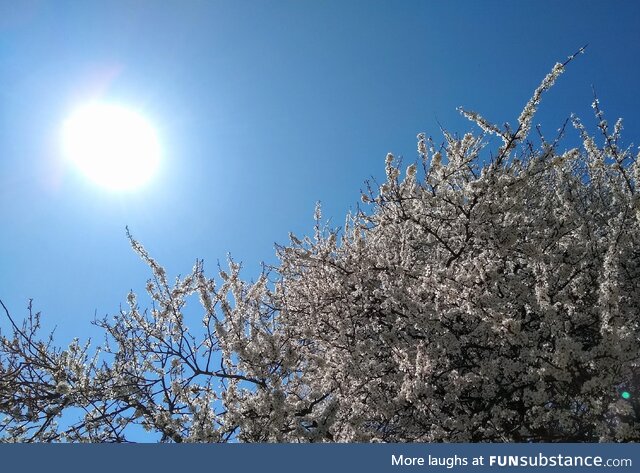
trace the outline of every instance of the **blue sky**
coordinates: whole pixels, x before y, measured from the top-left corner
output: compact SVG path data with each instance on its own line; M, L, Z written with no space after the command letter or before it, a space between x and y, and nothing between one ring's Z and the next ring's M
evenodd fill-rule
M640 48L640 4L633 1L224 1L0 1L0 297L18 319L24 314L29 297L45 316L45 327L56 325L61 344L76 336L95 335L89 323L93 317L116 313L130 289L142 292L150 271L128 246L125 225L172 275L188 273L196 258L203 258L211 276L229 252L245 265L247 278L258 273L260 261L275 262L274 242L287 243L289 230L301 235L312 233L314 202L322 201L324 215L339 227L347 211L354 208L366 178L383 178L386 152L403 156L406 164L416 159L416 134L423 131L440 141L439 123L452 131L465 132L472 126L455 111L460 104L498 123L514 122L536 86L553 65L589 42L587 53L576 59L544 99L536 120L551 135L573 111L591 126L592 84L610 120L624 116L626 142L636 142L640 125L638 84ZM60 126L75 105L94 98L128 104L143 113L156 127L163 147L163 161L157 177L143 189L123 193L105 191L80 176L61 158Z

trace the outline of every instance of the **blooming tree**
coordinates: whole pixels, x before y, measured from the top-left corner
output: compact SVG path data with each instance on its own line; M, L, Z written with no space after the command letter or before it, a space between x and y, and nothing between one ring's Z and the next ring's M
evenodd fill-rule
M386 156L386 182L369 186L362 196L363 209L348 217L341 232L325 227L318 207L314 235L276 247L280 263L250 283L241 278L240 265L231 260L217 280L206 278L201 260L186 277L170 282L164 270L130 234L131 245L153 271L147 289L152 305L142 310L134 293L129 294L127 310L94 322L106 332L105 344L94 350L76 340L64 350L38 335L40 316L31 312L21 324L2 306L12 327L0 337L0 435L4 441L127 441L137 425L168 442L245 442L620 441L640 440L640 245L640 155L621 145L621 120L610 128L596 99L593 105L597 121L597 136L591 136L577 117L570 119L583 144L580 148L560 149L565 126L552 141L532 134L532 118L541 99L568 63L555 65L520 114L516 127L498 127L475 113L462 110L483 132L459 137L445 132L442 146L418 134L419 160L405 168L391 153ZM199 312L184 309L193 296L199 299ZM491 155L485 151L493 134L499 142Z

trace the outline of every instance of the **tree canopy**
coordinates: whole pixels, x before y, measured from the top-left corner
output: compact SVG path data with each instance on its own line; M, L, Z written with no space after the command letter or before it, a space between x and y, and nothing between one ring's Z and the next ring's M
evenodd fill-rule
M418 135L418 160L406 166L390 153L385 158L386 181L368 184L360 207L339 230L326 227L317 207L313 234L277 247L278 265L266 268L255 282L242 279L240 265L234 261L214 279L207 278L200 260L189 275L170 282L163 267L128 233L132 246L153 271L146 288L152 303L146 310L130 292L126 311L94 321L105 333L105 343L95 349L76 340L64 350L39 333L40 315L32 312L20 323L2 304L11 327L0 335L0 436L3 441L122 442L137 425L168 442L523 442L640 441L640 155L621 143L622 121L609 126L596 98L593 104L597 126L594 135L573 115L551 141L531 124L542 94L552 86L569 61L556 65L539 86L513 126L496 126L474 112L460 111L481 129L459 136L446 132L440 145L422 133ZM563 138L572 124L582 146L565 149ZM195 296L200 309L184 309Z

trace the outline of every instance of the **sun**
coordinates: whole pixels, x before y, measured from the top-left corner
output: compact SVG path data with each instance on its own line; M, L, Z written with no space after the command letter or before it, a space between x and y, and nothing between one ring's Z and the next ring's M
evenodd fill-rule
M119 104L94 102L84 105L74 110L63 125L62 134L63 151L66 157L88 178L95 183L105 188L116 191L137 189L147 183L156 172L160 159L160 146L155 129L144 117L133 109Z

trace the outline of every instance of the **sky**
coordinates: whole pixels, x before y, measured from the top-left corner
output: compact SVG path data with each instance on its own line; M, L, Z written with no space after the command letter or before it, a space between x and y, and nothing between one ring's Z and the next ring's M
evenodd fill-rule
M125 226L173 276L188 273L196 259L204 259L209 276L216 276L218 261L224 266L228 253L243 264L247 280L259 273L261 262L276 263L274 243L287 244L289 231L301 236L312 234L314 205L319 200L331 226L342 226L347 211L355 209L367 179L383 180L385 155L391 151L409 164L417 159L416 136L421 131L441 142L440 126L459 134L474 129L455 109L461 105L497 123L515 122L528 98L552 66L588 43L586 53L575 59L544 99L535 120L551 136L573 111L592 129L593 86L610 121L624 116L626 142L638 144L640 97L637 88L640 69L640 3L633 1L329 1L76 1L0 0L0 298L18 320L25 316L29 298L42 314L45 330L56 326L56 339L63 345L74 337L97 336L90 320L118 312L130 289L142 294L150 271L129 246ZM125 104L143 115L156 130L162 153L157 174L143 187L122 192L100 188L77 171L63 155L60 136L63 123L76 106L95 100Z

